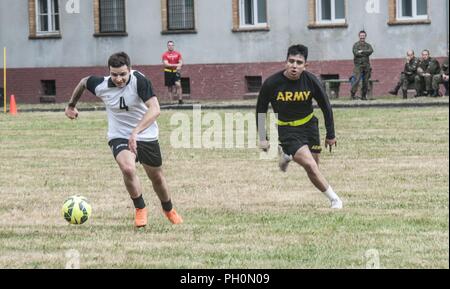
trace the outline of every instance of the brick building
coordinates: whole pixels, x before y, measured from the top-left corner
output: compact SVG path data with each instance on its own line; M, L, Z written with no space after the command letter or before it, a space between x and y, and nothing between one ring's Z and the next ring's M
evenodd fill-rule
M352 44L358 40L358 32L363 29L369 34L367 40L374 48L375 52L372 56L373 77L381 82L374 87L374 96L383 94L396 83L403 66L405 51L411 47L419 56L421 49L429 48L433 57L444 57L448 48L448 0L219 0L0 0L0 48L7 47L7 94L15 94L17 101L22 103L65 102L81 77L92 74L107 75L106 62L109 55L118 51L125 51L131 56L133 68L141 70L151 79L158 95L164 100L166 91L163 85L161 58L168 40L174 40L177 49L183 54L185 63L182 82L185 92L192 99L239 99L255 96L262 81L271 74L282 69L287 47L292 44L303 43L310 47L308 70L323 78L348 78L351 74L353 66ZM341 95L349 95L349 86L345 83L341 87ZM82 100L95 100L94 96L86 92ZM3 70L0 75L3 80Z

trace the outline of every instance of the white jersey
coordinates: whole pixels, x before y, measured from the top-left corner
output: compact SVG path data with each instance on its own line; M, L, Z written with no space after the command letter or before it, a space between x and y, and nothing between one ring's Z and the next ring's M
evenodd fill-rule
M108 117L108 140L120 138L129 139L132 131L142 119L148 109L145 103L152 97L155 97L151 83L142 73L132 70L130 73L130 78L126 85L122 88L117 87L112 81L110 76L106 77L100 77L92 76L87 79L87 89L95 95L102 99L105 104ZM159 130L156 121L137 135L137 141L154 141L158 139Z

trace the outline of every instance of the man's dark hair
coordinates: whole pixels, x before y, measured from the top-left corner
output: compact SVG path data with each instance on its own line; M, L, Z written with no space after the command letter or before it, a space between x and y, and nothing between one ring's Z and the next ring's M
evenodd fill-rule
M364 33L367 37L367 32L364 30L360 30L362 31L359 31L358 35L362 33Z
M297 45L293 45L289 47L287 54L287 58L292 55L300 55L304 57L306 62L308 55L308 47L307 47L303 45L299 44Z
M170 40L167 42L167 45L170 43L174 44L174 41Z
M118 68L123 66L126 65L129 69L131 64L130 57L124 52L117 52L119 53L112 54L109 58L108 63L108 67Z

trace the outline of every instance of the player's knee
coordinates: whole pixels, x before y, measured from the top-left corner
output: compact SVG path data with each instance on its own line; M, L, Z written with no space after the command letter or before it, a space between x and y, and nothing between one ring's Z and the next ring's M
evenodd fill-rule
M312 160L307 162L302 165L305 170L308 174L315 174L317 171L317 164L315 160Z
M125 164L127 165L122 165L121 168L122 174L126 177L131 177L135 175L136 173L136 169L135 165L129 164Z
M164 180L164 178L161 171L157 171L149 174L149 176L153 184L153 185L157 186L161 186L163 184Z

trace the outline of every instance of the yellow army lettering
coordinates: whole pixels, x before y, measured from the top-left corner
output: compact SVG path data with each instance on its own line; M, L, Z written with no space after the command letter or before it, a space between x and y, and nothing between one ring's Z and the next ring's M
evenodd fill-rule
M310 98L311 92L312 91L298 91L294 92L288 91L287 92L279 91L277 97L276 101L281 101L285 102L292 101L299 101L299 102L308 100Z

